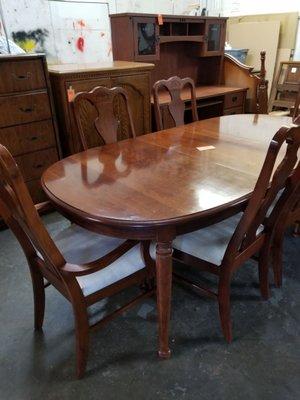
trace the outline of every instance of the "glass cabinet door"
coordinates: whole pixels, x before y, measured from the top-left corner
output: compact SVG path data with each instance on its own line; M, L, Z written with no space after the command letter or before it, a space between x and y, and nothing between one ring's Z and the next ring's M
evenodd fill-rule
M135 60L155 60L159 58L159 33L158 24L155 18L135 18L134 25L135 49Z
M209 24L208 28L207 41L207 51L219 51L220 49L221 29L221 25L218 23L214 23L216 24Z
M225 38L225 23L222 21L215 20L211 21L206 21L205 38L204 46L203 51L203 55L219 55L223 54L224 50Z

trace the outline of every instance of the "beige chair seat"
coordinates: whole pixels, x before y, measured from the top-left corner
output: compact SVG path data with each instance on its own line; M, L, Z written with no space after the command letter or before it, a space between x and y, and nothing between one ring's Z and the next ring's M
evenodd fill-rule
M229 242L235 230L238 223L242 216L242 212L220 222L203 229L182 235L178 236L173 243L173 248L193 256L215 264L220 265Z
M123 243L125 239L120 239L97 234L86 230L74 224L72 224L53 237L57 246L64 256L67 262L78 264L90 262L107 254ZM108 266L92 274L76 277L85 297L108 286L144 268L145 266L140 251L140 245L138 244Z
M275 110L268 113L268 114L272 116L279 116L277 117L281 116L279 117L284 116L289 116L290 114L290 110Z

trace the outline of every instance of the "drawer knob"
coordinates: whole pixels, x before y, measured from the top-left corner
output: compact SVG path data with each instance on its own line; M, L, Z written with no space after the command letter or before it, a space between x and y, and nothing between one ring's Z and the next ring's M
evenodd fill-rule
M233 96L232 98L232 102L236 102L238 98L237 96Z
M32 73L31 72L27 72L25 75L18 75L14 73L12 73L13 78L16 80L21 81L31 79L32 75Z
M34 111L34 106L30 107L23 108L25 107L20 107L19 110L25 113L30 113Z
M35 141L39 138L36 136L34 136L30 138L30 141Z
M34 168L39 169L43 167L43 164L36 164L34 167Z

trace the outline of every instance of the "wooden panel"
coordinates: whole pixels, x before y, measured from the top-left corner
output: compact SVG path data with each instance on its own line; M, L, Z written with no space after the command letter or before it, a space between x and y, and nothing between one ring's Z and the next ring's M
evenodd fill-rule
M15 156L20 155L26 153L48 148L56 145L54 130L52 120L47 120L13 127L5 128L0 129L0 143L7 147L14 157Z
M134 48L132 44L133 42L133 28L132 19L125 17L110 18L111 24L111 31L113 52L113 56L114 60L124 60L129 61L134 59ZM122 45L120 45L120 38L124 39L121 41Z
M38 179L45 170L48 167L54 163L58 160L58 156L56 148L52 148L45 150L39 151L16 157L15 159L20 169L25 180L28 181L35 179Z
M244 91L240 92L238 92L230 94L226 94L225 96L224 105L224 109L240 106L242 106L244 101Z
M32 90L45 88L46 84L43 66L40 59L37 60L19 61L13 61L2 63L0 63L0 76L6 78L0 80L0 94Z
M224 110L223 115L229 115L242 114L243 112L243 106L239 106L241 107L235 107Z
M240 63L239 61L229 55L225 55L224 60L224 84L228 86L236 86L240 87L245 86L248 88L246 96L245 105L245 112L251 113L255 113L257 110L257 87L260 80L259 76L253 73L253 67Z
M101 86L110 87L110 79L108 78L102 78L100 77L96 79L86 79L66 82L66 91L71 85L76 94L77 93L84 91L89 91L98 86Z
M64 155L75 153L82 150L80 144L74 122L73 113L71 105L68 101L66 91L71 85L76 93L83 91L89 91L96 86L104 86L108 87L117 86L123 86L129 94L130 102L133 103L132 109L135 122L135 128L138 135L146 132L150 132L151 128L150 121L150 71L154 65L150 64L120 61L111 63L109 66L95 65L87 66L86 70L77 66L59 67L49 71L55 97L55 104L59 120L60 127L61 141L63 143ZM91 126L91 141L88 143L99 145L99 139L94 134L95 129ZM91 112L87 106L87 112Z
M115 86L119 86L123 87L126 91L128 95L129 99L129 105L132 112L133 119L136 135L141 135L147 133L149 133L151 129L150 124L150 99L149 74L140 74L138 75L126 75L112 78L111 83L112 87ZM125 131L124 124L126 123L122 118L123 113L121 108L121 129Z
M44 202L48 200L48 199L46 195L41 186L40 179L36 179L28 182L26 182L27 188L28 186L29 191L34 203L36 204Z
M38 93L33 93L22 95L10 96L6 96L0 97L0 107L1 111L0 116L0 127L10 126L25 123L51 118L51 113L48 96L47 92L42 92Z

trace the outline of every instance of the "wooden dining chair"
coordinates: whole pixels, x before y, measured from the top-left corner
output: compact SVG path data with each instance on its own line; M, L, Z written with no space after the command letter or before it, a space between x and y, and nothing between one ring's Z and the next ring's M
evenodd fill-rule
M219 304L219 312L223 334L229 343L232 339L232 332L230 314L230 285L233 273L248 259L258 254L259 277L261 294L266 300L269 296L268 271L268 262L271 250L272 238L280 220L280 216L287 212L290 202L299 190L300 180L300 165L297 153L300 145L300 127L282 127L275 135L270 144L265 160L255 187L244 212L209 227L177 237L173 243L174 251L173 256L177 261L214 274L218 279L218 288L217 292L192 282L180 276L180 274L175 274L176 279L217 300ZM287 147L285 155L281 162L272 175L279 150L286 141Z
M293 117L293 123L297 124L295 125L300 125L300 83L299 85L298 93L297 95L294 106Z
M194 81L190 78L186 78L182 79L176 76L173 76L166 80L160 80L156 82L153 87L153 92L154 110L157 130L162 130L168 128L168 126L164 126L164 119L162 116L162 107L167 107L169 113L174 123L174 126L184 125L185 102L182 100L181 95L182 90L186 87L190 88L191 98L192 121L198 121L198 117L196 101L196 94ZM165 92L168 97L167 100L162 101L165 97Z
M100 145L112 143L128 137L135 137L135 131L127 93L122 87L107 88L102 86L97 86L89 92L80 92L76 94L73 100L73 112L82 147L85 151L90 147L89 142L90 132L95 130L99 139L99 143L92 143L92 145Z
M272 241L271 252L272 267L273 269L275 286L278 288L282 286L283 262L283 254L284 234L288 226L290 226L296 222L294 221L300 221L300 188L290 200L290 203L285 212L283 212L279 220L277 228L274 233L274 236ZM294 236L300 236L299 222L297 222L294 231ZM298 174L298 178L300 181L300 174Z
M32 280L34 300L34 325L36 330L41 330L43 325L45 302L45 287L52 285L72 304L75 323L75 327L77 362L77 374L79 378L83 376L86 366L89 344L89 330L107 322L139 301L153 293L151 282L153 278L153 265L148 254L149 246L148 241L141 244L135 241L118 239L92 233L72 224L63 240L56 245L45 228L37 212L17 165L11 155L5 147L0 144L0 213L18 240L25 254L30 270ZM141 285L141 293L129 302L97 322L89 325L88 308L93 304L134 284Z

